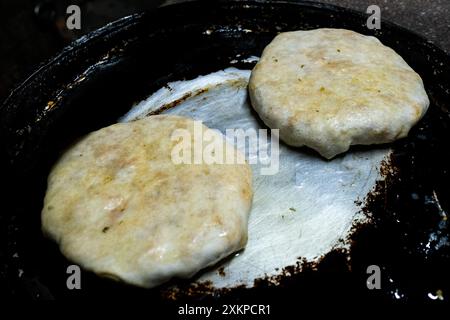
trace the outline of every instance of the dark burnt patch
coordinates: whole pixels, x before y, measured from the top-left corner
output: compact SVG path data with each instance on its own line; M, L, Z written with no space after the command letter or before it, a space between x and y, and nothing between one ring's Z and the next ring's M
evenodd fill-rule
M208 91L208 88L204 88L192 92L188 92L181 97L169 103L165 104L156 110L149 112L144 116L148 116L160 114L165 111L173 108L190 98L193 97L200 95Z

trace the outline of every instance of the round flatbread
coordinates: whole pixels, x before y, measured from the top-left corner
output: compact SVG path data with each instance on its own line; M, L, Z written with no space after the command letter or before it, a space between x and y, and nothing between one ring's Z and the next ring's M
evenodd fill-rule
M201 269L214 263L245 246L247 239L247 224L252 198L252 180L251 169L247 163L241 164L190 164L173 161L173 152L182 139L173 137L177 130L194 135L194 121L183 117L173 116L151 116L134 122L115 124L89 134L65 152L50 173L42 214L42 230L58 243L63 254L72 261L93 272L144 287L153 287L173 277L190 277ZM208 130L225 144L225 140L221 134L201 125L203 132ZM193 154L199 152L192 143Z
M373 37L342 29L315 29L317 30L288 32L279 34L265 49L259 61L252 72L249 85L249 91L252 105L264 122L271 128L280 129L280 137L286 143L293 146L307 146L315 150L328 159L348 150L351 144L373 144L386 143L407 136L410 129L425 113L430 104L420 76L394 51Z

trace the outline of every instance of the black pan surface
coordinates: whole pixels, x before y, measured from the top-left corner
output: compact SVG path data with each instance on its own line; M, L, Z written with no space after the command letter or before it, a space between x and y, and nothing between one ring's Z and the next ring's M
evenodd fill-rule
M449 174L450 154L450 61L449 56L423 38L383 20L381 30L369 30L366 26L367 15L334 6L307 2L252 2L207 1L181 4L124 18L80 39L43 65L9 96L0 108L0 159L4 190L0 220L0 272L2 293L10 297L32 299L113 298L143 298L156 304L168 302L160 293L161 288L146 290L131 287L82 272L82 290L68 290L66 285L68 261L60 254L57 246L42 236L40 225L40 212L50 168L64 148L82 135L113 123L134 104L170 81L192 78L228 67L238 53L243 57L261 54L262 50L278 32L322 27L345 28L376 37L399 53L423 78L431 103L429 111L407 138L396 142L386 181L379 184L363 205L365 211L372 215L373 223L361 228L354 234L350 260L341 252L331 252L318 264L299 273L293 272L281 277L279 286L271 286L262 278L253 289L240 288L203 295L186 295L175 302L191 301L247 303L251 302L275 304L288 301L297 301L290 307L297 308L300 302L312 299L329 300L364 300L444 303L450 299L450 253L448 213L450 202ZM366 286L366 267L373 264L381 266L382 290L368 290ZM253 66L242 62L234 66L249 68ZM444 300L435 297L437 291L443 296Z

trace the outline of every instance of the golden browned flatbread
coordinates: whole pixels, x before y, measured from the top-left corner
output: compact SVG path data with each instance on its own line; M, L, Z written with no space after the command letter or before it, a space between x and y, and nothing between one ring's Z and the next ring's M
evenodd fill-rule
M63 254L72 261L100 275L106 275L141 287L153 287L173 277L190 277L201 269L244 247L247 240L247 221L252 199L251 171L248 164L173 164L171 153L177 141L171 138L175 129L185 129L193 133L193 120L176 116L152 116L135 122L115 124L89 134L64 153L51 172L42 215L42 227L45 233L58 243Z

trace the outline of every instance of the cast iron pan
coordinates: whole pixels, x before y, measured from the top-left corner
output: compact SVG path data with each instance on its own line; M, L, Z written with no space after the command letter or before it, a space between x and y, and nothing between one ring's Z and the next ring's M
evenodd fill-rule
M449 56L419 36L383 20L381 30L375 31L366 29L366 15L334 6L305 2L220 2L206 1L182 4L124 18L80 39L41 67L10 95L0 109L1 162L3 193L1 220L1 291L8 296L31 299L112 298L143 298L156 304L161 300L160 289L144 290L102 279L88 272L82 272L82 290L68 290L66 285L68 261L61 255L56 245L42 236L40 225L40 213L46 188L46 179L51 166L64 148L82 135L113 123L135 103L170 81L192 78L228 67L237 54L259 56L264 48L279 31L325 27L346 28L377 37L385 44L396 50L423 78L431 103L429 111L407 138L395 143L391 169L395 174L387 173L386 182L380 183L362 207L373 215L373 223L360 229L354 234L350 261L340 252L331 252L318 264L300 273L291 272L281 277L279 286L271 286L262 278L253 289L238 288L209 295L188 295L175 302L194 301L247 303L251 302L275 304L294 300L293 308L299 307L300 299L340 300L344 299L412 302L421 301L447 302L450 298L449 272L450 268L449 232L447 216L450 202L449 174L450 146L448 137L450 132L450 71ZM373 264L381 266L382 290L368 290L366 286L366 267ZM439 289L445 300L432 300ZM252 68L243 64L236 67Z

